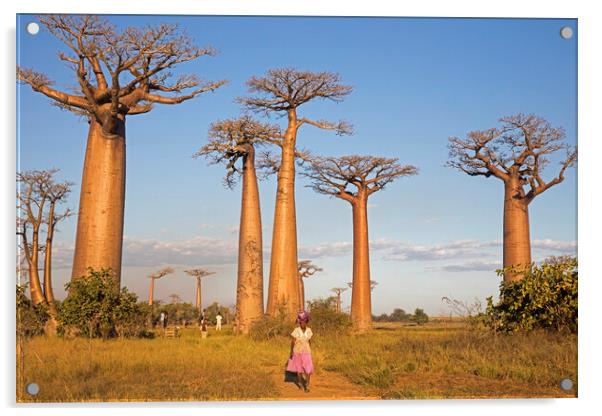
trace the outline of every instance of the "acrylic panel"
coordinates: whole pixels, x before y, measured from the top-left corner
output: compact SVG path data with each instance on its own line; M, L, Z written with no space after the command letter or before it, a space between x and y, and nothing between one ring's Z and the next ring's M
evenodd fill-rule
M577 19L297 17L157 15L21 15L17 15L17 326L17 402L353 400L577 397Z

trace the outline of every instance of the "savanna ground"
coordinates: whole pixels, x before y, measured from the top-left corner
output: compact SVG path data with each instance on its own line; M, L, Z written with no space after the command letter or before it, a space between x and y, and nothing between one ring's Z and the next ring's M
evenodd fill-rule
M343 335L315 334L312 344L315 369L310 393L301 392L293 383L284 383L284 367L289 351L290 342L285 337L256 342L245 336L233 336L228 326L220 334L211 329L207 339L202 340L197 329L184 329L180 338L92 340L36 337L25 341L23 379L25 383L34 382L41 386L37 396L21 395L17 400L25 402L116 401L197 401L208 400L389 399L577 397L577 335L542 332L508 335L468 328L463 322L434 322L419 326L384 323L376 323L374 331L361 335ZM573 390L565 391L560 388L560 380L568 378L574 382Z

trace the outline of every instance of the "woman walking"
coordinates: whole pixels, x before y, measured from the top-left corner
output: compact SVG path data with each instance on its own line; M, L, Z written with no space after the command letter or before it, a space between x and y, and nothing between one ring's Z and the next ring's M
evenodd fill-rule
M302 386L305 392L309 392L311 374L314 372L310 345L310 341L313 334L311 330L307 325L309 321L309 312L303 311L298 314L296 321L298 325L291 334L291 344L290 355L287 367L287 371L293 372L297 372L298 382L300 386Z

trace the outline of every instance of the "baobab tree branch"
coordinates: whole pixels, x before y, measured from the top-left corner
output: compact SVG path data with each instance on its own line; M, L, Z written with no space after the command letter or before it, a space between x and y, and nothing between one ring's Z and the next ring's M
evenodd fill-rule
M298 122L297 128L306 123L322 129L335 131L337 135L349 135L353 134L353 126L345 121L340 121L336 123L331 122L322 120L315 121L305 118L301 118Z
M154 94L144 94L144 101L146 101L163 104L178 104L196 97L198 95L205 92L213 91L226 83L226 81L217 81L219 82L211 83L186 95L174 96L171 97Z
M74 107L85 110L89 110L89 105L85 97L81 96L73 95L62 92L55 89L51 88L52 82L47 76L41 73L31 70L33 69L17 67L17 78L18 80L31 86L34 91L39 92L52 99L68 107Z

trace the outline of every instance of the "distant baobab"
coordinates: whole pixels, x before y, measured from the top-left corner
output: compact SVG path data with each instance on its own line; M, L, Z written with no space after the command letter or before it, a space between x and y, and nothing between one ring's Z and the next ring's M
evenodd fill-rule
M201 268L194 268L196 269L184 270L185 273L192 277L196 279L196 287L195 306L198 312L200 313L202 309L201 288L201 282L202 278L215 274L215 272L211 272L205 269Z
M341 308L341 294L348 289L344 287L337 287L331 289L331 292L334 292L336 296L336 311L340 313L342 309Z
M149 299L148 303L151 307L153 305L154 297L154 290L155 280L160 279L165 276L174 272L174 269L171 267L166 267L158 271L147 276L150 280Z
M52 319L56 319L57 313L52 285L52 250L54 234L58 223L72 215L72 211L67 209L60 213L57 206L64 202L71 190L72 183L66 181L62 182L56 181L55 176L59 169L52 169L48 170L34 170L17 173L17 233L20 237L20 252L23 256L27 265L31 300L34 305L47 304ZM44 252L43 279L44 284L42 288L39 273L39 252ZM44 241L41 231L44 227L46 231L46 237Z
M307 102L318 99L338 102L351 93L352 87L340 84L339 75L328 72L314 72L300 71L292 68L270 69L264 77L252 77L247 83L250 92L258 95L238 99L249 110L268 115L275 114L287 115L287 126L279 146L281 152L274 217L269 284L267 303L267 315L274 315L280 311L284 311L289 319L293 319L300 308L299 301L299 280L297 274L297 238L295 200L295 160L297 152L297 134L300 127L307 124L323 129L333 130L340 134L351 133L351 126L344 122L333 123L321 120L312 120L298 115L298 108Z
M381 157L352 155L340 157L315 157L310 160L303 175L311 180L311 187L318 193L336 197L351 203L353 218L353 271L351 317L354 327L358 331L363 331L370 328L372 319L371 308L371 290L367 204L369 196L385 187L399 177L417 174L417 168L410 165L403 166L398 164L398 159Z
M247 333L254 322L260 319L264 315L262 225L259 194L255 161L256 157L256 147L277 142L281 136L280 129L276 126L260 123L247 116L236 119L220 121L212 124L209 130L209 142L193 155L196 157L205 156L213 163L220 163L226 165L227 173L224 181L228 187L232 188L236 182L238 175L242 176L242 190L239 238L238 271L236 311L237 315L237 331ZM240 159L241 166L236 165Z
M101 269L110 268L116 281L120 283L125 192L125 128L127 116L147 113L153 109L154 104L178 104L224 85L224 81L205 82L192 75L182 75L170 82L172 68L179 64L215 54L213 49L196 47L190 38L180 33L175 25L162 24L141 29L129 27L120 32L105 19L91 15L43 15L37 18L51 34L66 46L66 51L60 53L59 57L75 75L77 86L72 94L51 87L52 81L44 74L28 68L17 67L17 79L51 99L56 106L88 119L89 129L82 179L76 240L71 279L85 275L88 268Z
M299 300L301 307L301 309L305 310L305 292L304 279L314 275L314 274L318 272L323 271L323 269L315 265L309 260L301 260L298 264L299 291Z
M472 131L467 134L466 140L451 136L449 146L450 161L446 164L472 176L496 177L504 183L504 190L503 267L507 268L522 269L531 265L531 251L528 207L535 197L563 181L566 169L575 165L577 158L577 149L564 142L566 135L564 129L554 127L547 121L535 115L518 114L500 119L501 127L478 131ZM551 155L564 150L566 155L561 159L558 176L546 182L541 176L545 166L549 164ZM522 278L522 272L515 270L504 274L504 281L508 282Z

